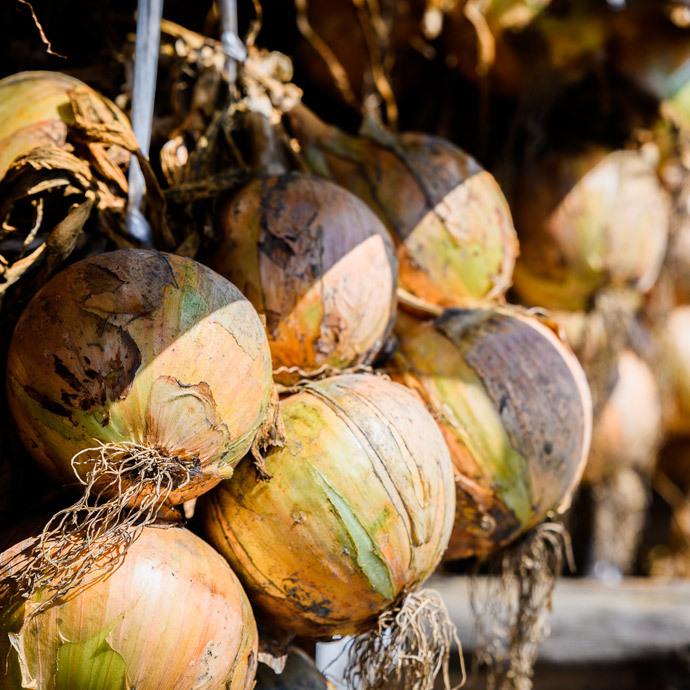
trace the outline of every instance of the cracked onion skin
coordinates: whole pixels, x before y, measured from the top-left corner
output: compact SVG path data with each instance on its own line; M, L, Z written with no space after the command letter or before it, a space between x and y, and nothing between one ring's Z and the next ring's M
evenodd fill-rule
M52 145L63 146L66 141L68 125L75 124L68 92L78 88L88 88L83 82L59 72L39 71L19 72L0 80L0 179L4 176L13 161L17 158L40 146ZM130 125L125 115L111 101L91 91L112 112L123 127L130 130Z
M223 558L201 539L182 528L162 529L147 526L137 541L131 545L122 566L108 577L56 605L31 617L31 612L42 602L40 593L0 616L0 689L11 690L33 687L43 690L82 690L86 688L154 690L205 690L249 690L253 685L257 659L258 636L252 610L240 583ZM0 554L0 568L20 552L30 538Z
M457 495L455 525L445 558L485 557L541 522L549 513L567 504L584 468L591 437L592 415L590 394L584 374L576 359L548 327L521 312L504 309L448 310L434 321L420 322L402 314L395 328L400 340L390 368L391 377L417 391L425 401L444 434L454 466Z
M597 146L576 154L550 154L540 161L537 169L524 175L514 209L521 250L514 274L515 289L524 303L553 309L586 310L596 293L603 288L630 288L644 294L651 289L659 275L667 244L670 212L669 198L662 188L653 167L636 151L609 151Z
M257 178L225 201L218 214L222 240L210 263L213 268L232 281L265 317L274 367L297 367L308 372L323 367L342 368L370 363L382 347L392 328L396 304L397 264L393 247L385 227L363 202L347 191L323 179L291 172L276 176Z
M346 374L309 384L280 403L286 431L286 446L267 455L266 467L272 476L269 482L258 482L251 463L242 462L232 480L221 484L203 500L202 516L204 531L210 542L227 558L245 586L258 613L272 624L297 635L319 638L362 631L374 625L378 615L406 591L412 590L431 574L442 556L452 527L455 503L452 468L444 440L435 422L416 395L404 387L374 375Z
M270 353L262 322L251 304L232 284L208 268L186 258L148 250L128 249L93 256L70 266L47 283L29 303L14 331L7 362L7 395L22 440L40 465L62 483L74 483L71 460L77 452L105 443L136 442L175 458L193 462L192 480L170 494L167 502L174 505L195 497L228 476L252 444L266 416L272 393Z
M458 306L501 297L511 285L513 268L519 249L508 204L495 179L467 154L444 139L417 133L395 135L377 130L356 138L325 124L301 104L285 115L292 131L300 143L305 159L313 172L333 180L363 199L385 224L395 241L398 255L400 287L419 298L440 306Z

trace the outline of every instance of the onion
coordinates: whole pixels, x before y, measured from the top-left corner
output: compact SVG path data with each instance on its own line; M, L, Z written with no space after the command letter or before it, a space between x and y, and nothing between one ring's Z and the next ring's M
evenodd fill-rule
M687 435L690 431L690 306L678 306L668 316L666 323L662 325L660 337L660 345L662 357L662 362L666 370L666 376L670 389L668 398L665 402L665 424L669 432Z
M549 155L541 162L537 171L523 179L522 191L515 207L516 220L521 244L521 255L515 269L515 289L526 303L557 309L584 310L594 295L603 288L632 288L644 294L653 286L662 264L668 235L669 202L657 179L653 168L639 153L632 151L607 152L596 147L577 155Z
M662 429L662 415L660 395L654 376L645 362L632 351L626 349L619 357L617 365L617 382L594 426L591 449L584 475L586 481L594 483L624 468L632 468L649 473L656 458L656 452Z
M306 373L325 367L347 367L371 362L382 346L392 326L395 309L396 259L387 232L375 215L354 195L327 181L297 173L289 173L278 176L256 179L224 203L219 214L222 242L211 263L212 267L230 279L248 297L259 312L265 314L274 368L296 368Z
M448 445L454 465L457 493L455 526L446 558L485 557L542 521L551 512L567 504L583 470L591 437L591 400L584 374L572 353L540 321L516 311L475 309L471 310L448 310L433 322L416 322L407 317L398 320L399 345L392 362L393 377L420 392L439 424Z
M148 690L163 688L247 690L252 687L258 651L256 626L247 597L227 563L207 544L185 529L160 529L148 527L129 551L122 565L115 573L59 604L41 612L42 594L38 593L16 608L0 613L0 685L4 688L40 688L44 690L99 688L134 688ZM22 566L22 551L30 546L30 538L0 554L0 570Z
M83 530L95 544L84 544L72 539L74 554L67 546L59 559L45 552L47 572L29 576L29 591L42 582L48 586L59 574L61 587L68 587L82 568L83 550L96 560L99 546L116 560L123 554L114 547L132 539L122 525L154 519L161 505L173 506L194 498L232 475L234 466L251 447L267 417L272 391L270 355L263 326L253 307L231 283L190 259L144 250L122 250L87 258L57 275L34 297L19 321L11 343L7 368L7 394L17 427L27 447L42 467L63 483L74 483L74 473L86 487L84 497L71 508L57 514L43 535L42 546ZM89 504L92 497L108 499L96 508Z
M495 179L469 156L446 140L424 134L408 133L397 136L379 131L357 139L326 125L302 105L287 113L288 121L302 148L307 161L314 172L331 178L363 199L379 216L391 232L396 243L400 269L399 281L401 288L431 303L448 306L501 297L509 287L518 247L508 205Z
M388 676L380 667L395 663L395 654L407 654L400 664L420 665L429 674L429 658L436 658L437 651L409 648L406 641L426 625L434 609L413 591L433 572L447 544L453 520L454 496L452 468L445 443L433 419L413 392L374 375L348 374L310 383L280 403L287 439L285 447L270 453L265 461L272 480L260 484L251 465L241 463L231 481L222 483L204 503L203 522L207 538L230 561L258 610L272 626L299 635L323 639L372 629L377 646L379 680ZM392 612L398 607L411 618L409 630L397 630ZM381 650L379 633L390 628L388 642ZM359 648L362 666L373 649ZM442 660L451 640L439 641ZM417 621L408 609L427 611Z

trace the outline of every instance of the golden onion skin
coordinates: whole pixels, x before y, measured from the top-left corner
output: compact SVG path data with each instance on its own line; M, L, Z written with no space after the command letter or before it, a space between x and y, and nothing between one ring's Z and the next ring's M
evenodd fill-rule
M75 124L68 92L78 88L88 88L80 80L58 72L30 71L15 74L0 80L0 179L5 175L13 160L39 146L52 145L63 146L66 140L68 125ZM97 99L105 103L123 127L130 129L126 116L109 100L92 92Z
M360 631L374 624L378 615L395 601L403 591L414 589L432 573L445 549L453 523L454 495L452 467L442 435L417 395L403 387L374 375L348 374L312 383L280 403L286 430L286 445L265 457L271 481L258 483L251 463L242 462L231 482L224 482L205 499L202 518L206 536L230 562L259 611L272 624L298 635L321 638Z
M594 147L576 155L550 155L540 162L537 172L524 176L514 211L520 240L521 253L514 274L515 289L524 303L555 309L578 310L587 309L594 294L602 288L631 288L643 293L649 291L658 277L666 249L670 211L669 199L659 183L654 169L637 151L609 151Z
M287 173L283 175L256 179L226 201L218 215L223 240L209 265L228 278L245 294L260 313L265 314L274 367L296 367L308 371L324 366L342 368L371 362L381 348L392 327L396 302L397 264L393 247L385 227L363 202L345 190L325 180L298 173Z
M675 434L690 435L690 306L679 306L672 310L660 328L660 348L665 374L670 390L664 403L665 425L668 431Z
M303 106L297 106L287 116L291 127L302 147L308 165L316 173L332 179L364 200L382 220L391 233L397 247L400 286L417 297L441 306L463 305L501 297L510 286L518 247L509 207L495 179L468 155L444 139L423 134L382 135L376 139L367 136L353 137L325 124Z
M551 512L567 502L583 471L591 436L591 401L584 373L574 357L550 330L532 317L503 309L478 309L470 310L448 310L433 322L419 322L403 316L396 327L400 341L391 366L392 377L417 391L426 402L444 434L454 465L457 492L455 526L445 558L484 557L541 522Z
M105 443L136 442L173 457L195 461L193 479L167 499L173 504L192 498L232 474L233 467L249 449L267 413L272 390L270 353L262 323L253 307L232 284L209 269L187 258L152 251L131 249L97 255L74 264L53 278L31 301L17 325L11 342L7 367L7 392L10 406L25 445L44 469L63 482L75 482L70 460L79 451Z
M122 566L108 577L61 603L30 617L31 613L41 601L40 594L21 604L18 609L0 616L0 689L7 690L35 687L44 690L80 690L86 688L157 690L164 688L172 690L207 689L249 690L253 686L258 650L257 630L249 602L239 582L222 557L195 535L181 528L165 529L147 527L129 550ZM0 555L0 566L20 550L25 541Z
M655 378L647 364L631 350L625 350L620 354L617 364L617 381L594 426L591 448L583 479L589 483L595 483L625 468L634 468L649 474L656 459L656 452L662 433L662 410L659 390Z

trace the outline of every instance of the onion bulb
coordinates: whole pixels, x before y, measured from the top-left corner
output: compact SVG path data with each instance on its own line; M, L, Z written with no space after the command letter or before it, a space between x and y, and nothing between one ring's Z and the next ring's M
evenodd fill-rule
M446 439L454 466L457 492L455 525L446 558L485 557L541 522L547 514L567 504L583 470L591 438L591 400L584 373L573 355L544 324L517 311L475 309L471 310L448 310L434 321L418 322L406 316L398 321L399 346L393 358L391 376L419 392L434 415Z
M437 305L450 306L501 297L510 285L518 246L507 202L494 178L469 156L446 140L424 134L410 133L395 135L377 130L361 137L353 137L325 124L303 106L298 106L287 113L290 126L301 146L307 162L313 172L332 179L364 200L388 227L397 246L400 287L417 297Z
M343 368L370 362L381 348L392 326L396 301L395 291L397 266L394 251L386 230L376 216L355 196L328 181L297 173L255 179L225 202L219 213L222 241L211 262L213 268L231 280L266 318L269 342L275 369L294 367L306 373L325 367Z
M438 663L435 674L446 659L452 639L435 640L423 650L409 645L419 631L414 626L438 625L436 635L451 624L438 618L438 608L415 589L433 572L446 546L454 515L454 489L451 462L441 433L417 395L401 386L371 374L347 374L308 384L280 403L287 445L266 455L266 466L272 477L269 482L258 482L252 465L241 463L232 481L224 482L204 499L203 526L209 541L227 558L247 589L258 613L272 625L293 634L322 639L369 630L378 642L359 650L361 667L370 662L377 668L379 680L386 677L386 663L403 655L402 665L421 666L427 674ZM395 612L402 608L409 617L409 628L402 630L395 626ZM373 687L365 683L366 673L360 675L360 687ZM380 633L388 642L382 650Z
M662 423L662 413L660 395L654 376L645 362L632 351L626 350L620 354L617 365L617 382L594 426L591 448L584 475L586 481L594 483L625 468L632 468L649 473L655 460L657 447L661 437Z
M662 363L665 368L666 379L670 389L665 404L665 424L668 431L685 435L690 433L690 306L678 306L670 313L665 323L661 325L660 344Z
M57 516L53 525L58 533L85 511L89 528L102 536L102 546L122 538L121 521L152 520L162 504L174 506L197 496L233 474L233 468L254 443L267 417L272 394L270 353L262 323L253 307L230 282L190 259L146 250L122 250L86 258L58 274L33 298L18 323L11 342L7 367L7 396L21 437L39 464L62 483L74 483L74 473L87 488L81 502ZM95 493L106 500L96 509L88 503ZM64 563L54 566L67 579L71 569ZM74 567L81 563L81 547L75 547Z
M185 529L161 529L148 527L128 552L120 569L65 601L41 611L42 593L0 613L0 687L9 689L36 688L47 690L98 688L150 690L167 689L249 690L253 685L258 650L256 624L245 592L223 558L204 542ZM30 538L0 554L0 571L22 566L22 551L32 542Z
M652 166L636 151L606 151L597 147L577 155L550 155L540 162L538 171L524 178L515 211L522 252L515 268L515 289L525 303L556 309L585 310L595 293L604 288L631 288L644 294L652 287L659 273L666 248L670 210L668 197L662 189Z

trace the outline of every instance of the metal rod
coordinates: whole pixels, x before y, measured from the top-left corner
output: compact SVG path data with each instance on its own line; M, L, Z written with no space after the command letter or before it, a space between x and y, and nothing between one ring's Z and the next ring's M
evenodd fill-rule
M148 156L150 143L155 96L160 37L160 25L162 17L163 0L139 0L137 21L134 68L132 108L132 126L140 148L144 155ZM132 155L129 173L129 192L127 222L127 230L145 246L152 246L152 235L150 227L141 210L141 206L145 191L145 181L138 162Z
M234 84L237 78L237 61L243 61L246 57L246 49L238 35L238 23L237 0L220 0L220 7L222 30L221 40L226 58L225 63L225 76L229 84Z

